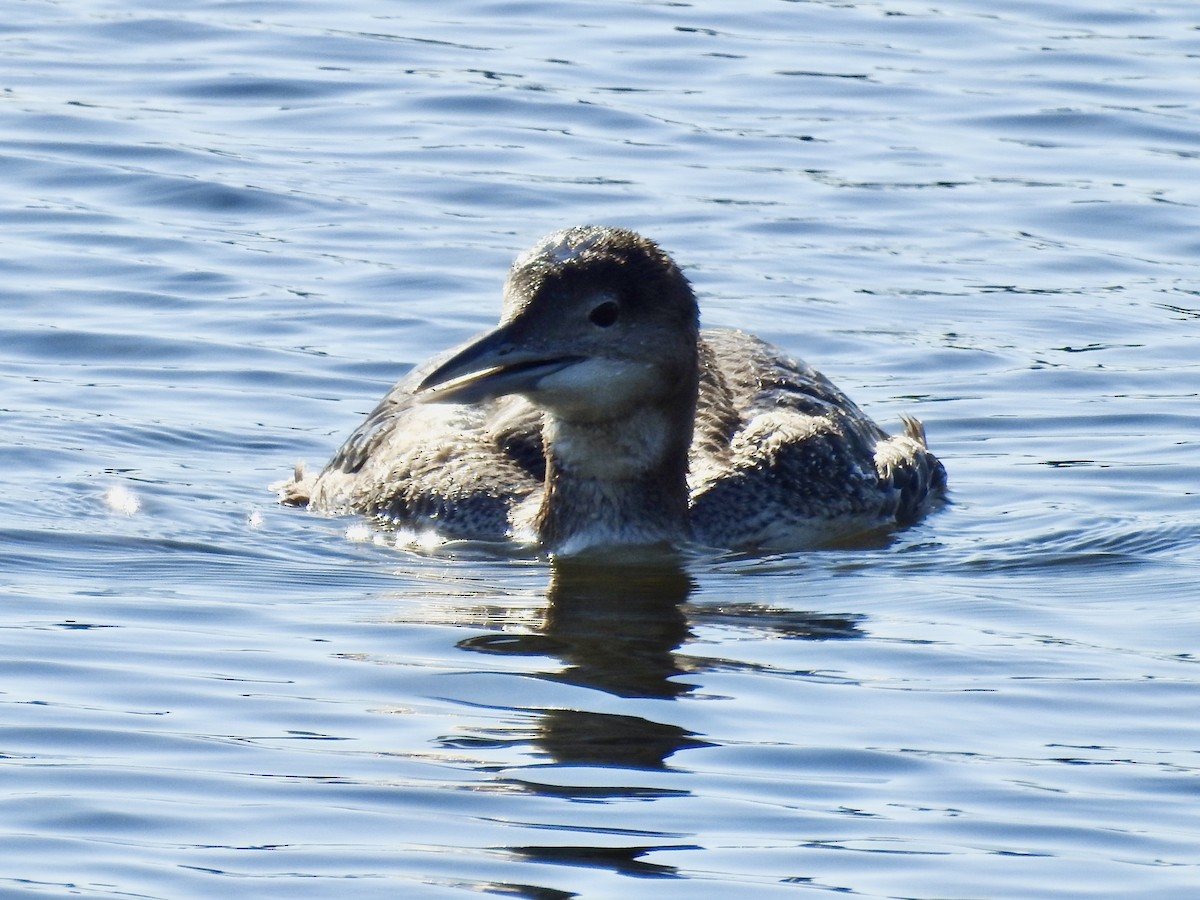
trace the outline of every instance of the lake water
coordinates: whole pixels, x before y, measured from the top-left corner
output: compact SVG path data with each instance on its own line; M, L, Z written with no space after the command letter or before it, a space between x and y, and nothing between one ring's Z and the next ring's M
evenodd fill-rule
M0 32L0 398L4 491L0 501L0 896L115 898L723 898L843 895L874 898L1154 898L1200 896L1200 19L1194 3L748 2L144 2L8 2ZM885 425L918 414L951 475L952 504L882 548L695 560L679 571L592 572L487 551L417 553L367 539L354 524L277 506L267 487L300 460L319 467L391 383L417 362L494 322L509 261L547 231L586 221L636 227L672 251L700 290L705 323L756 331L823 369Z

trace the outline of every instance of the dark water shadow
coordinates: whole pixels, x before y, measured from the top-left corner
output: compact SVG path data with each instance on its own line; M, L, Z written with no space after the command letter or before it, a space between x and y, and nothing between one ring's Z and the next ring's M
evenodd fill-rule
M458 648L477 653L541 657L555 662L534 676L630 699L677 700L697 690L698 683L688 678L706 671L756 667L749 663L690 655L682 649L695 638L694 626L734 629L751 635L798 640L851 639L862 635L857 616L831 616L740 601L692 603L698 585L679 559L668 557L634 565L613 566L594 562L554 562L547 590L548 603L541 625L521 634L508 630L469 637L457 643ZM654 721L648 717L575 708L521 708L521 712L535 716L535 726L523 737L554 764L653 771L668 769L668 760L680 751L711 746L713 742L676 724ZM561 795L565 788L520 781L526 791ZM615 797L620 791L609 786L598 790Z
M622 875L644 878L664 878L681 877L674 866L648 862L640 858L654 851L703 849L693 845L671 845L663 846L594 847L560 846L512 847L505 850L527 860L537 862L563 864L580 867L592 867L603 868Z
M554 563L547 589L548 603L541 625L524 633L507 631L473 636L457 643L459 649L486 654L549 657L561 664L537 677L629 698L678 699L695 691L698 685L687 677L707 670L753 668L748 663L683 653L698 627L715 627L750 636L802 640L842 640L862 637L862 617L854 614L831 615L766 603L708 597L696 603L697 582L678 560L672 557L640 565L614 566L580 562Z
M674 653L690 636L682 606L696 586L691 577L677 564L613 567L579 563L554 565L547 591L549 603L542 627L528 634L502 634L474 636L458 643L459 648L476 652L555 657L565 668L540 676L624 697L673 698L695 689L693 685L672 680L688 670Z
M685 648L696 639L695 629L728 629L737 634L797 640L853 639L862 635L859 616L817 614L774 604L708 597L697 603L698 584L681 560L671 557L630 565L553 561L546 591L547 604L539 622L497 616L494 608L486 618L496 630L462 639L455 646L471 653L541 658L532 677L593 690L612 697L673 703L697 691L704 671L756 668L752 663L691 655ZM690 792L673 785L613 777L613 769L652 774L673 771L675 754L717 745L715 740L676 724L649 717L645 703L630 703L627 711L613 712L611 701L604 712L580 708L503 707L529 717L529 724L515 736L510 726L474 730L473 747L524 744L536 750L539 761L523 766L506 766L500 775L491 763L480 765L508 789L532 796L590 803L687 797ZM652 831L622 831L632 842L613 846L611 828L603 842L520 844L492 848L522 860L574 867L599 868L634 878L684 878L676 867L644 859L661 851L701 849L685 842L689 835ZM590 780L588 770L604 770L606 775ZM449 744L460 750L468 746L456 739ZM589 829L569 829L576 838ZM512 630L519 620L524 633Z

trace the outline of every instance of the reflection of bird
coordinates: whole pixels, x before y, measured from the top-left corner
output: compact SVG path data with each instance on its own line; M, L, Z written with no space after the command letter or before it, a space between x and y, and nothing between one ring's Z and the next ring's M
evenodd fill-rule
M501 324L468 344L412 373L389 393L316 478L298 475L279 489L283 501L328 513L363 513L415 530L432 529L446 538L533 540L554 553L569 554L597 546L688 542L723 548L791 548L824 544L850 535L913 521L945 491L945 469L927 449L921 423L905 418L903 435L889 436L818 372L754 337L728 329L699 332L697 302L688 281L661 248L628 230L578 226L552 235L517 259L507 281Z

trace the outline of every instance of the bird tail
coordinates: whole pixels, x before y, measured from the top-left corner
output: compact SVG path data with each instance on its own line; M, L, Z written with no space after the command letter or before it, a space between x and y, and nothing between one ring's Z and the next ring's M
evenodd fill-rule
M304 462L297 462L291 479L278 481L270 485L269 489L275 492L282 504L294 506L307 506L310 502L316 478L307 474Z
M888 447L885 452L877 451L876 462L882 476L889 478L899 493L896 514L896 521L901 525L912 523L945 497L947 484L946 471L941 462L929 451L924 427L921 421L905 414L902 418L904 429L904 436L892 438L879 448Z

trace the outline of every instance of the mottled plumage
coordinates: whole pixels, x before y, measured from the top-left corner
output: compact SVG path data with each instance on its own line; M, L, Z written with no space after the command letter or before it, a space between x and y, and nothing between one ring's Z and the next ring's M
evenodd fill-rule
M415 530L430 529L447 538L531 541L562 555L610 545L696 542L711 547L754 549L817 546L867 531L911 523L945 492L945 469L927 449L921 423L905 418L903 435L889 436L821 374L753 336L726 330L698 331L696 299L687 281L667 255L647 239L621 229L583 227L552 234L515 262L506 287L504 311L498 328L416 370L392 389L316 478L302 473L280 487L281 500L329 514L359 513Z

